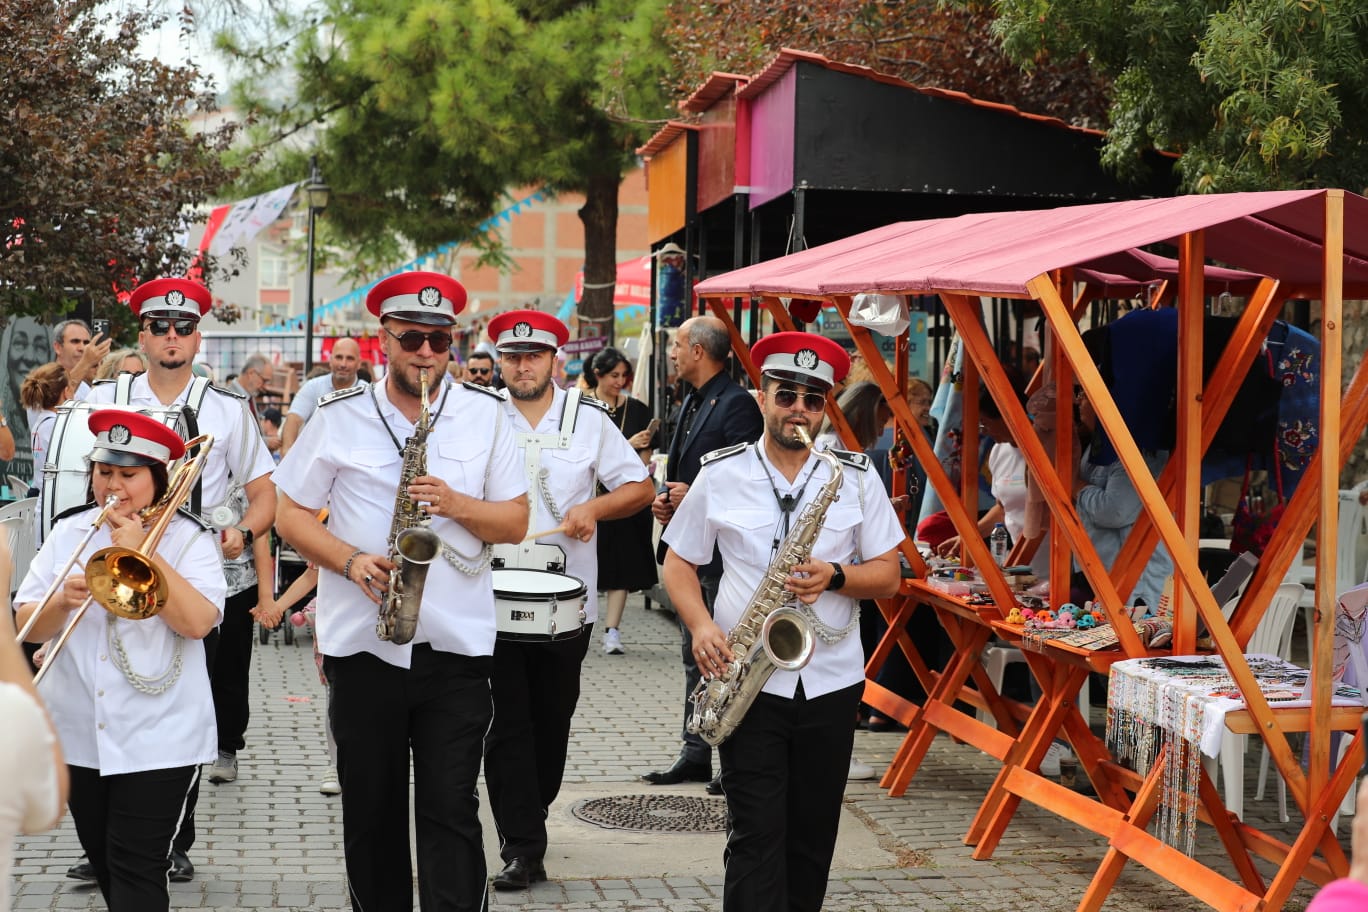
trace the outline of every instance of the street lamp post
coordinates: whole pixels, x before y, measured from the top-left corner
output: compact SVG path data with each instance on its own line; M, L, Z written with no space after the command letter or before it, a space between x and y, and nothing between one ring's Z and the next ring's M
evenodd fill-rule
M315 256L315 231L317 215L326 209L329 201L330 187L322 181L318 168L316 155L310 158L310 178L303 188L308 208L305 337L304 370L306 378L313 366L314 288Z

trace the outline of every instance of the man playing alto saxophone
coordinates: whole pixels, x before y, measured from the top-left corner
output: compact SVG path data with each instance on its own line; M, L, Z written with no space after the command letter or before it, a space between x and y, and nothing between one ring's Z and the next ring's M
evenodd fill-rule
M409 834L409 755L412 750L420 902L424 909L479 911L486 906L487 875L476 791L483 738L492 715L489 685L496 626L488 543L518 542L528 530L527 488L499 392L444 382L455 318L466 303L466 291L455 279L431 272L405 272L381 281L367 295L367 308L381 320L381 341L389 369L384 380L326 396L274 474L279 489L278 532L320 570L316 633L333 693L330 716L337 743L346 864L353 909L411 909L413 892ZM397 506L405 513L417 501L443 545L422 586L415 634L408 644L382 640L377 634L377 616L393 568L387 543ZM428 380L428 432L417 433L424 374ZM327 528L315 516L324 505L330 510ZM399 488L405 474L415 475L405 491Z
M836 342L808 333L783 332L759 340L750 353L764 380L758 399L766 430L758 443L721 449L704 458L703 468L665 532L664 582L674 607L692 634L694 656L705 678L734 674L734 654L726 633L744 622L760 626L753 613L769 614L786 603L804 614L816 640L810 659L802 669L771 673L733 734L718 747L730 824L725 854L724 911L817 910L822 907L849 766L855 714L864 686L863 656L858 631L858 600L891 596L899 587L900 571L896 549L904 534L883 488L863 455L833 451L844 465L836 500L827 507L806 556L790 566L770 566L795 552L790 532L801 537L805 509L833 474L831 465L810 452L802 437L816 437L828 390L849 371L849 358ZM710 560L716 543L724 565L713 621L704 605L694 567ZM786 597L773 604L750 604L767 571L786 573Z

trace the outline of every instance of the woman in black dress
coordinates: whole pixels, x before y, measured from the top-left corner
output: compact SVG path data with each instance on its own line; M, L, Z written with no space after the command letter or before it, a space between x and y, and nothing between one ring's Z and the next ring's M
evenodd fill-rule
M652 516L649 506L638 513L621 519L598 523L598 589L606 595L603 643L605 654L623 655L619 629L628 592L649 589L658 581L652 545ZM632 383L632 366L624 354L614 348L606 348L597 353L591 361L588 376L594 383L588 395L604 404L612 421L622 432L645 463L649 464L654 446L653 433L649 428L650 414L647 406L623 390Z

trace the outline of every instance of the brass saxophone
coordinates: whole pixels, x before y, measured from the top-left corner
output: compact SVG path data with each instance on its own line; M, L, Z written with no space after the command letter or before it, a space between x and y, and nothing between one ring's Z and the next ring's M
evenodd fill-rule
M408 487L416 478L426 474L426 441L431 429L428 408L428 371L420 371L420 412L413 434L406 440L402 454L402 467L388 543L388 558L396 566L390 573L388 590L378 613L377 637L401 646L411 641L416 631L425 581L429 566L441 551L441 539L428 526L430 518L408 493Z
M825 514L839 495L843 474L840 462L830 452L820 451L815 454L830 466L831 476L801 512L765 572L742 617L726 638L735 658L719 676L701 681L692 695L693 710L686 728L712 746L719 745L732 735L774 670L796 671L808 664L815 646L814 628L806 615L795 606L796 598L783 587L794 566L807 561L824 523ZM798 435L809 448L813 444L803 427L795 428Z

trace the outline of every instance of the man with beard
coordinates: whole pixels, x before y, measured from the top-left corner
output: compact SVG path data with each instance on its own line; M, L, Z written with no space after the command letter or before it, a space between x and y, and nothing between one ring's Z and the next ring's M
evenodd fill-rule
M140 323L139 343L148 360L148 371L129 380L96 384L88 397L89 402L159 408L178 406L194 411L197 433L213 434L214 442L199 481L201 513L210 521L230 515L232 521L220 531L221 549L230 585L221 627L204 639L210 673L217 678L216 665L222 663L236 670L230 677L241 684L225 695L215 691L215 708L219 731L219 757L211 769L211 780L232 781L237 775L236 752L242 748L250 708L247 681L254 619L273 625L280 617L272 599L269 542L277 498L270 476L275 466L245 399L225 389L195 382L191 364L200 347L199 320L212 306L208 288L186 278L161 278L137 286L128 303ZM172 881L189 881L195 872L187 854L195 838L194 817L200 780L197 774L171 855L169 876ZM252 558L261 572L243 576L244 554Z
M413 892L409 829L410 752L412 756L419 895L422 909L477 911L487 907L487 876L476 790L484 738L491 716L490 682L495 642L495 612L489 545L521 541L528 528L526 486L500 393L444 382L455 319L467 300L465 289L448 275L416 271L397 274L378 283L367 296L367 308L381 320L380 338L389 367L385 380L327 395L275 472L280 498L278 532L319 570L316 629L325 673L332 687L330 717L337 746L343 809L344 851L352 908L360 910L412 909ZM396 505L420 507L442 544L416 597L418 616L411 642L380 638L376 618L396 566L389 558ZM427 471L400 485L422 456ZM330 510L326 527L316 518L324 506ZM421 401L423 374L428 385L428 402ZM427 430L417 428L426 405Z
M292 400L281 434L281 456L285 455L293 445L303 427L315 413L319 400L325 395L363 384L357 373L361 362L359 345L353 338L342 338L335 341L328 363L330 373L306 380Z
M864 663L858 628L858 600L892 596L901 584L897 547L905 535L882 485L865 455L831 450L842 465L837 497L825 510L824 522L806 558L785 569L787 603L805 616L815 641L809 662L798 671L774 671L719 754L729 819L723 905L725 912L813 912L821 908L834 847L853 740L853 722L864 686ZM662 577L675 609L692 634L694 658L704 677L720 676L735 658L726 635L745 615L751 599L795 524L833 475L832 466L809 451L795 428L815 438L829 390L849 371L849 358L836 342L809 333L783 332L759 340L751 351L764 379L758 400L766 429L760 441L710 453L663 536L668 549ZM712 559L715 545L720 551L723 569L713 617L704 602L696 568Z
M571 721L580 691L580 670L597 616L597 522L632 515L650 504L654 492L642 461L596 400L582 398L580 390L563 391L551 382L558 348L568 340L568 329L556 317L532 310L504 312L489 322L489 335L496 344L510 401L505 405L506 418L516 435L519 465L529 481L530 519L527 535L539 533L536 539L494 549L503 569L568 574L583 585L584 601L578 617L569 615L570 604L559 605L550 624L535 631L500 614L493 673L494 720L485 740L485 776L505 867L492 880L498 890L522 889L547 878L543 862L547 847L546 812L560 790L565 765ZM548 605L531 608L552 614Z

